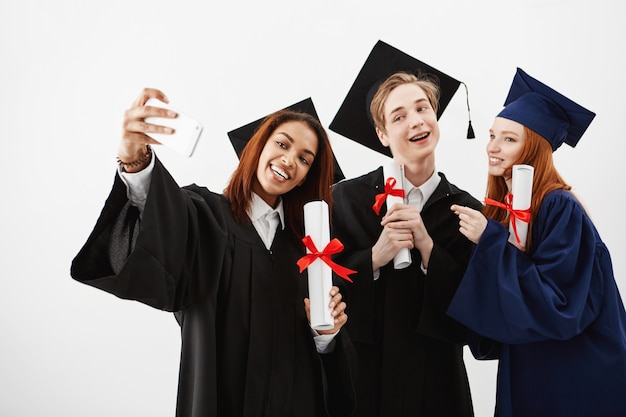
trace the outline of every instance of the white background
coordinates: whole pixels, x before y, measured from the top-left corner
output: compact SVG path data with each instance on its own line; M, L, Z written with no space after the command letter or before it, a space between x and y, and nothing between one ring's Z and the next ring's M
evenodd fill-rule
M437 153L437 166L453 182L482 199L486 178L485 145L490 124L502 105L517 66L598 114L576 150L563 146L554 156L561 173L581 196L611 252L621 293L626 294L625 226L623 219L623 147L626 86L624 3L611 0L443 1L228 1L88 1L0 0L0 177L2 192L0 219L0 416L174 416L180 343L178 327L172 315L114 297L74 281L69 274L71 261L88 236L112 184L123 113L144 86L162 88L173 105L200 119L206 128L193 158L185 159L159 147L157 153L182 186L195 181L220 192L238 161L225 132L311 96L324 126L328 126L374 43L380 39L467 83L469 90L476 140L466 141L467 114L462 86L440 121L442 136ZM493 415L496 362L479 362L466 355L477 416ZM330 131L337 160L348 178L377 167L385 159Z

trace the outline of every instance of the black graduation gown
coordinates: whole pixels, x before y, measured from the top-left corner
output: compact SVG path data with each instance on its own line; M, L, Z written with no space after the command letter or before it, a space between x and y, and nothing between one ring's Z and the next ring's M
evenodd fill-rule
M109 292L121 298L136 300L162 310L175 312L181 327L182 346L176 416L305 416L350 415L354 407L353 380L354 358L351 343L342 330L335 339L335 350L330 354L321 355L317 353L305 313L303 300L308 294L306 273L300 274L296 262L305 252L294 243L288 229L278 230L271 249L267 250L252 224L235 222L226 197L195 185L181 189L157 159L145 207L131 250L128 244L134 222L124 220L129 206L125 186L118 176L92 233L72 264L71 274L74 279Z
M345 246L345 250L334 258L337 262L358 272L352 276L354 283L348 284L344 291L349 319L346 327L353 341L359 363L357 387L357 416L472 416L473 412L470 391L463 358L466 329L446 315L446 310L464 273L471 251L471 242L459 233L458 217L449 209L453 203L480 209L482 204L466 192L449 183L444 175L440 173L441 181L434 193L425 204L421 214L425 225L435 244L429 262L427 276L420 270L421 258L417 250L411 250L412 263L407 269L395 270L392 262L380 269L380 278L374 282L371 260L371 251L382 230L380 223L386 208L377 216L372 208L376 195L384 191L383 169L381 168L357 178L340 182L334 186L333 233Z

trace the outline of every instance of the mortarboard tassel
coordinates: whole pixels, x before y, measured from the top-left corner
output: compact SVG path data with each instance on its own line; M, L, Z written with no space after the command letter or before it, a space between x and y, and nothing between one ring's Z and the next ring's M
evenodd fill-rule
M467 134L467 139L474 139L475 137L474 131L470 120L469 122Z
M468 116L469 122L468 121L467 139L474 139L475 135L471 122L470 108L469 101L469 95L467 85L463 82L460 83L465 87L466 93L466 99L468 112Z

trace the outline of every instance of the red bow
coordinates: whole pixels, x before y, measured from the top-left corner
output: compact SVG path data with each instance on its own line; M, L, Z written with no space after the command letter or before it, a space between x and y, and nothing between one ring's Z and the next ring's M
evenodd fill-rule
M331 255L341 252L344 248L343 244L336 238L332 239L324 249L322 252L318 251L313 241L309 235L306 235L302 240L307 249L311 252L298 260L297 263L300 268L300 272L307 268L314 261L319 258L324 262L338 275L342 278L350 282L354 282L348 277L349 274L357 272L337 264L331 260Z
M374 204L372 207L376 214L379 215L383 204L386 200L387 196L391 195L399 197L404 197L404 189L393 189L396 183L396 179L390 176L386 181L384 188L384 192L376 195Z
M518 244L522 243L521 242L517 231L515 219L518 219L528 224L530 220L530 208L523 210L512 209L513 194L509 193L505 196L505 202L504 204L489 198L485 198L485 204L492 205L507 210L510 214L512 227Z

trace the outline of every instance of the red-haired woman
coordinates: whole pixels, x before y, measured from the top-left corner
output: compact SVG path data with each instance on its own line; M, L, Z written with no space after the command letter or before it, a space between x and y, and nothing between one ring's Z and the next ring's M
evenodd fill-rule
M611 417L626 416L626 313L614 278L610 254L587 213L553 165L552 154L563 142L574 147L595 115L518 69L505 106L493 123L487 148L489 171L487 190L488 204L482 212L459 206L451 207L459 215L461 232L476 244L466 273L448 310L450 315L480 336L470 345L475 357L482 359L499 359L496 405L496 416ZM504 209L497 204L511 199L512 166L525 163L534 167L530 216L526 245L521 247L509 231L510 216L526 217L504 205Z
M110 195L91 235L72 264L72 277L79 281L127 299L137 300L156 308L174 312L181 327L182 348L176 416L309 416L350 415L355 404L352 389L352 347L341 328L346 322L345 305L336 286L330 292L335 326L332 330L316 332L311 329L308 319L307 278L299 273L297 262L304 254L303 204L320 199L332 204L333 158L327 134L317 119L305 113L282 111L269 115L261 124L242 153L240 162L222 195L196 185L180 188L152 151L151 144L159 143L145 133L172 133L164 127L146 123L145 117L177 117L164 109L144 105L151 96L167 103L165 95L157 89L144 89L124 117L124 132L118 152L120 167Z

